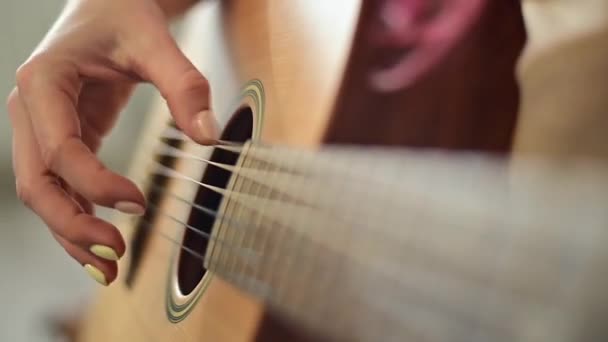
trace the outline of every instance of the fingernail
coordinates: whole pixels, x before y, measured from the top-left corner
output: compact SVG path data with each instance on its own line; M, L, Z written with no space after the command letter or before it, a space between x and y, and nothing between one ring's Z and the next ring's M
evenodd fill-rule
M219 129L219 125L212 111L206 110L198 113L196 117L196 124L198 133L200 133L200 139L202 143L214 143L218 139L220 134Z
M119 260L119 257L115 251L115 250L110 247L104 245L100 245L96 244L97 245L92 245L90 248L91 253L101 258L108 260L115 261Z
M105 276L99 269L95 267L90 264L86 264L84 267L88 274L95 280L100 284L104 286L107 286L108 284L106 280Z
M139 204L134 202L122 201L115 203L114 208L124 213L129 214L140 216L144 214L145 212L145 208Z

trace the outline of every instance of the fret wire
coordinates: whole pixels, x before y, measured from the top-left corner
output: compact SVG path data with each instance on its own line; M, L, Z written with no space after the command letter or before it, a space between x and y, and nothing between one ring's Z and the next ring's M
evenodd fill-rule
M273 248L265 255L267 260L266 263L269 266L265 268L266 272L261 272L260 279L272 287L276 299L278 288L281 282L275 277L280 276L279 272L287 273L289 270L281 266L279 262L283 261L286 255L292 254L291 247L285 242L289 228L289 224L273 224L269 226L273 230L265 238L265 245L268 245L268 240L272 239L272 244ZM284 192L277 191L276 199L270 204L269 211L272 212L277 210L277 203L281 203L286 197ZM277 166L283 168L289 172L293 169L293 162L289 162L295 159L284 158L288 162ZM281 189L281 185L290 181L287 177L283 177L276 180L276 188ZM285 253L285 250L289 250L291 253ZM283 150L277 153L285 153Z
M354 206L344 205L344 203L352 202L355 198L360 202L363 197L357 195L359 187L354 187L350 190L355 192L346 196L339 196L344 193L344 189L348 189L349 185L346 180L353 169L347 166L351 163L349 155L337 157L335 162L337 167L344 166L345 176L334 183L333 192L333 196L334 210L329 210L337 212L339 206L349 208ZM331 286L331 282L332 276L340 280L340 274L344 274L348 265L345 265L346 258L335 258L334 272L328 268L322 270L317 278L315 285L319 294L326 293ZM346 316L354 314L351 310L346 309L343 315L337 315L331 310L341 306L347 308L350 303L340 303L338 302L331 306L319 303L316 316L318 317L317 322L330 318L334 319L334 329L340 331L340 324L346 321ZM332 228L335 232L334 236L339 236L343 237L336 243L344 245L339 249L351 249L343 246L350 245L348 231L352 229L353 225L345 224L337 224ZM339 216L354 217L352 210L348 210ZM338 298L346 299L345 294ZM366 168L371 164L367 164L361 166ZM356 205L354 207L357 208L360 206Z
M274 224L270 225L265 224L265 218L268 211L268 206L272 204L274 189L271 187L266 187L262 190L258 189L261 195L260 196L263 200L260 206L259 215L256 217L254 225L256 233L252 237L252 244L256 247L254 248L264 254L264 260L259 266L252 270L253 278L263 283L269 284L261 278L264 272L268 266L268 254L270 253L266 243L269 236L274 233L271 230ZM264 167L264 171L270 176L279 166L274 163L265 163ZM266 293L265 295L270 295Z
M216 244L211 246L208 245L206 268L209 270L215 271L218 265L221 265L221 260L223 260L223 256L227 251ZM222 219L215 218L212 228L212 234L218 238L224 240L227 227L227 222L223 219L224 217L229 218L224 214L222 212ZM229 196L230 192L226 192L225 194L220 194L222 198L220 205L218 208L218 213L224 206L224 213L229 212L228 210L233 204L233 199ZM235 178L233 173L227 183L226 189L232 188L234 184L239 180ZM239 165L238 160L235 166L238 170ZM232 217L228 219L232 221ZM211 250L208 250L210 246Z
M247 222L248 228L246 231L240 231L233 234L234 239L239 239L241 242L233 242L244 247L243 236L251 229L251 225L249 223L249 218L243 219L243 207L242 203L238 202L231 208L232 216L240 221ZM237 275L241 274L246 276L247 269L242 266L242 270L239 272L237 267L240 260L233 256L231 259L229 255L227 259L223 265L223 266L230 274ZM236 177L242 178L240 185L235 190L243 193L250 194L253 188L260 185L250 179L240 176L237 172ZM242 160L240 169L255 166L255 161L249 157L249 154L242 155Z
M313 285L317 294L318 295L326 292L325 290L332 275L340 274L341 266L338 258L333 258L331 268L325 268L318 271ZM311 304L313 312L314 312L312 324L319 324L330 316L333 322L332 325L338 324L342 320L344 315L348 315L348 309L341 315L331 317L330 307L324 303L318 302L315 304ZM331 199L328 201L334 203L329 209L329 211L336 210L339 202L342 203L353 196L351 195L342 197L338 201L338 194L343 194L341 186L344 178L342 178L333 183L330 189ZM342 231L343 225L338 224L332 227L332 234L343 236ZM345 305L339 300L342 296L338 295L337 297L333 297L337 300L334 307ZM337 157L335 161L336 165L341 165L342 158ZM322 255L321 251L317 251L314 255ZM316 250L320 250L320 246L317 246ZM344 236L344 239L348 239L348 236ZM333 238L330 243L334 243ZM314 265L312 268L317 269ZM316 260L318 263L318 257Z
M303 251L302 256L303 261L299 262L306 264L304 268L299 270L302 274L304 279L314 279L314 282L309 284L309 291L298 297L293 310L301 305L307 305L312 314L308 314L307 320L309 325L315 325L324 318L317 315L324 303L311 301L311 296L318 296L324 294L319 289L321 285L320 282L325 280L331 270L338 271L333 267L337 261L332 258L328 258L324 251L324 246L320 244L310 244L307 240L307 234L314 236L318 236L320 225L316 224L306 226L308 232L302 233L299 240L300 246L300 250ZM307 219L302 215L294 215L294 225L301 226ZM336 186L337 181L329 186L330 190ZM310 194L315 197L320 197L319 192ZM331 227L333 235L336 228L334 224ZM332 317L333 322L340 317ZM319 268L320 263L327 267Z
M523 244L524 245L519 247L523 248L527 248L529 249L533 247L536 248L546 248L541 244L537 244L533 246L527 246L526 244L531 243L527 240L523 239L523 241L519 240L517 242L521 244ZM437 227L439 228L446 229L448 221L446 223L441 226L443 227ZM396 224L400 223L399 221L393 222L392 221L388 221L389 224ZM406 193L406 195L411 197L413 195L410 193ZM467 225L464 226L459 228L466 229L467 229ZM416 205L415 203L411 203L406 205ZM436 203L432 205L437 208L437 203ZM420 251L417 252L419 253L424 253L424 250ZM387 199L385 197L384 202L391 202L386 200ZM427 215L433 215L433 213L427 213ZM540 253L542 258L543 257L544 253ZM436 198L432 198L433 201L436 201ZM477 226L480 224L476 223L478 224L476 224L472 226ZM405 229L406 232L411 233L410 231L406 230ZM448 210L449 212L453 212L453 210ZM499 244L499 241L494 242ZM400 217L396 217L397 220ZM401 208L396 208L399 209ZM451 208L446 208L449 209ZM338 213L333 213L336 214ZM397 237L400 238L402 237ZM534 242L533 240L532 243ZM415 249L417 248L412 248Z
M340 216L338 216L337 219L342 220L344 219ZM327 212L329 211L325 211L325 215ZM351 224L353 224L352 221ZM343 179L342 177L341 179ZM356 224L355 222L354 224Z
M361 226L365 226L369 229L365 231L358 230L357 234L363 234L372 235L377 239L381 239L384 237L373 233L377 230L378 222L382 222L373 213L380 207L375 205L374 208L370 208L370 212L363 219ZM380 322L385 324L381 310L370 308L371 313L369 318L374 321L365 331L367 335L374 336L373 326L378 328ZM351 208L347 210L347 215L355 215L354 210L357 206L352 202L357 199L365 198L365 194L360 191L360 188L354 188L355 194L346 199L346 208ZM339 277L344 277L346 270L360 278L362 270L365 266L355 265L344 265L338 269ZM340 320L336 324L335 329L338 333L346 331L348 320L353 318L353 315L357 315L352 310L348 310L350 316L342 316ZM375 179L374 168L379 163L368 163L361 168L361 172L371 176ZM349 305L351 301L356 299L351 299L350 296L342 296L342 300L345 301L344 305ZM352 234L355 227L351 225L346 230L344 234L348 236ZM350 248L366 248L357 244L358 240L350 243ZM350 156L346 156L343 161L345 164L349 164ZM330 310L325 311L332 314ZM380 269L383 265L378 265ZM387 280L384 285L388 284ZM348 184L343 185L348 186Z
M267 218L271 216L275 209L277 201L279 201L281 192L279 191L276 183L278 179L273 177L274 186L269 186L268 188L267 197L269 201L265 205L265 212L270 214L261 217L261 218L258 222L261 227L263 227L260 231L260 241L258 245L260 249L264 254L264 264L255 271L255 278L268 285L272 290L274 296L274 285L268 275L268 274L272 272L272 264L273 256L280 247L280 245L277 240L279 227L284 226ZM278 163L273 163L269 169L269 173L272 173L283 166ZM279 150L277 153L281 153Z
M343 219L340 217L338 217L338 219ZM342 155L343 155L343 154L342 153Z
M242 220L243 217L247 221L248 229L240 234L240 244L244 246L248 246L248 237L257 233L256 229L251 223L252 218L259 214L255 208L246 206L239 200L231 210L230 214L235 216ZM251 157L248 149L244 160L250 168L259 168L258 163L262 162ZM236 277L238 277L238 273L231 271L237 268L237 260L235 260L231 263L222 264L222 268ZM260 184L256 182L250 182L252 186L248 189L250 194L252 190L259 188ZM241 266L242 272L247 272L250 267L249 263L246 263ZM246 273L243 274L248 278L250 282L255 282L254 278L248 277ZM241 285L242 285L242 280L236 279L232 279ZM254 250L255 246L252 244L249 248ZM245 214L249 213L249 215Z
M163 232L155 230L151 230L151 228L155 223L154 221L141 218L141 221L144 222L143 228L150 230L152 234L156 234L166 241L176 246L180 249L191 255L196 258L201 260L202 264L207 261L208 257L200 254L193 250L183 245L181 242L174 239L168 235ZM251 258L245 258L248 260Z
M512 241L514 240L514 236L516 236L512 234L508 234L510 235L509 241L513 242ZM508 248L512 248L517 246L511 246ZM516 250L512 249L511 252L513 252ZM387 236L382 236L382 238L384 238ZM352 208L352 206L350 206L348 207ZM303 264L301 263L300 263L298 264ZM511 233L513 233L512 231ZM306 264L305 262L304 264Z
M296 271L297 274L301 276L302 279L315 279L316 265L323 263L323 260L319 260L322 254L319 251L320 245L312 246L307 240L307 234L317 234L316 228L320 228L316 225L305 227L314 232L311 233L299 232L298 247L298 251L300 251L297 256L295 256L298 265L302 265ZM303 291L296 294L296 298L292 299L294 303L292 308L296 308L302 305L311 305L312 303L308 297L313 291ZM294 223L293 225L301 227L306 218L302 215L293 215ZM311 198L317 198L320 196L320 192L311 191L313 187L309 187ZM316 282L311 285L315 287Z
M302 265L297 263L295 258L299 258L305 235L298 232L294 233L292 228L292 232L289 246L286 247L290 252L283 255L281 260L284 261L282 278L279 279L275 289L276 293L276 302L285 305L290 305L294 295L301 294L303 293L305 289L300 289L300 286L304 286L305 281L294 281L294 279L298 279L302 274L299 268L294 267L294 265ZM312 193L314 188L305 183L305 178L302 177L295 179L294 188L299 190L300 193ZM297 168L302 158L291 158L289 168ZM295 286L287 287L288 279L291 284L298 284ZM304 198L312 198L305 195ZM296 226L292 224L291 226Z
M189 224L186 222L182 221L174 216L165 212L161 210L159 206L150 203L149 205L153 210L153 214L159 215L168 219L182 226L185 230L189 230L200 236L204 239L208 241L222 246L221 248L229 249L234 251L233 253L237 254L241 257L246 257L256 256L256 252L245 248L242 246L231 244L229 241L220 239L216 236L206 233Z
M369 231L363 232L375 236L375 238L380 240L379 245L388 245L387 243L383 243L382 240L386 238L383 234L377 234L374 232L378 232L378 222L382 222L381 213L381 206L374 206L366 216L365 221L362 225L370 228ZM356 206L355 199L365 198L365 194L363 188L357 188L353 189L360 194L351 196L346 200L350 202L346 205L350 210L349 216L354 214L354 209ZM368 163L362 172L369 175L374 179L378 179L379 177L378 169L380 168L381 163ZM356 227L351 225L345 234L350 235ZM372 324L375 328L376 332L382 327L382 324ZM379 316L374 316L370 318L375 319L375 323L380 323ZM368 331L371 336L375 335L374 332L370 331L373 327L369 327ZM345 163L349 164L349 158L345 158ZM362 272L362 268L358 268L358 272ZM380 191L387 194L391 192L384 191ZM349 186L346 182L342 186ZM380 263L378 268L382 268L382 264ZM343 323L347 323L345 319Z
M351 207L352 207L352 206L351 205Z
M229 280L234 281L234 277L239 276L239 274L235 273L229 266L231 260L236 260L236 256L226 250L221 251L220 263L226 278ZM230 187L231 191L237 192L240 194L247 194L247 185L248 179L246 178L237 176L237 172L235 171L232 176L235 177L234 184ZM223 233L227 240L232 240L237 233L237 231L228 225L223 225ZM224 208L227 214L233 212L243 205L237 200L230 202L232 206ZM241 153L239 157L238 168L239 172L244 167L247 162L247 155ZM233 219L241 221L239 216L229 215ZM247 225L247 221L243 221Z
M235 177L235 178L230 181L234 182L231 186L229 183L226 189L230 188L232 191L223 197L228 201L224 209L224 213L229 213L235 211L233 210L241 205L237 200L230 200L231 196L229 194L233 191L240 193L244 183L246 180L241 177L237 177L235 176L247 160L245 151L239 155L236 165L236 168L231 177ZM218 262L225 270L229 274L233 273L227 269L227 262L233 255L226 249L219 249L218 258ZM230 241L230 236L236 234L236 230L232 227L223 223L221 226L221 233L226 240ZM230 216L231 220L234 220L238 222L245 222L238 220L241 218ZM246 221L243 225L247 225Z
M184 152L169 145L164 146L165 153L156 154L156 156L168 156L206 163L222 169L230 171L234 173L234 166L214 162L198 156ZM269 185L263 180L265 179L259 171L252 168L241 166L238 171L238 175L265 186ZM298 202L298 199L292 199L290 194L292 191L288 190L283 191L285 197L291 200L291 202ZM290 173L292 178L301 177L311 177L308 175ZM280 170L276 176L281 177L286 177L282 173L288 170ZM253 158L249 158L250 154L248 154L248 159L255 159ZM322 177L321 180L326 177Z
M159 230L151 230L152 226L155 224L154 220L147 219L142 217L138 219L145 224L141 225L153 234L158 234L162 238L168 242L179 247L180 249L201 260L202 261L204 260L204 256L193 250L183 245L182 242L176 240L167 234Z

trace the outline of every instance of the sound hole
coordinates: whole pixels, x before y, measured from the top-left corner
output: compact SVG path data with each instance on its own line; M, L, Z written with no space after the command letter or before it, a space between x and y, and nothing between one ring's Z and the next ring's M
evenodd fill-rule
M180 290L184 295L191 293L200 281L206 272L201 260L182 249L179 260L178 275L178 282ZM252 137L253 125L253 114L250 108L243 108L234 115L227 125L221 137L222 140L244 142ZM201 179L202 183L225 189L232 173L220 168L208 165ZM215 212L219 209L223 196L204 187L199 188L194 202L198 205L209 209ZM189 225L207 234L211 234L215 219L206 213L193 207L188 220ZM192 230L188 229L185 233L183 245L203 256L206 255L209 240ZM238 154L215 148L211 155L210 160L217 163L236 165Z

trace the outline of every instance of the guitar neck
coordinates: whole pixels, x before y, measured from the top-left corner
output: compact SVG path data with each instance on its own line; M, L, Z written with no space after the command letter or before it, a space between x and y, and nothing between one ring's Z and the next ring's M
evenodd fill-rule
M332 148L313 153L283 148L250 145L243 150L214 228L215 237L207 252L206 267L230 282L266 302L299 327L341 340L377 340L390 336L440 341L462 334L463 340L521 341L546 340L559 341L582 340L584 334L595 334L578 323L592 318L595 311L605 305L603 290L608 279L602 269L607 257L604 247L608 241L607 181L602 167L594 167L565 170L539 162L523 161L513 165L501 160L471 156L365 149Z

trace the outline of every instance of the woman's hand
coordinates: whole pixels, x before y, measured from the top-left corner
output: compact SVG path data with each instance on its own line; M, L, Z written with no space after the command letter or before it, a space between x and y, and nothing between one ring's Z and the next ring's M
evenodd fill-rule
M134 85L140 81L148 81L154 84L166 100L178 126L189 136L200 143L208 143L217 137L217 125L209 107L209 87L206 80L179 50L168 29L167 16L155 0L71 0L56 23L33 54L17 71L17 85L8 98L8 107L13 130L13 160L18 197L44 220L59 243L99 282L105 285L111 283L117 276L117 260L125 253L125 244L118 230L110 224L94 216L93 204L115 208L126 213L138 215L144 213L145 197L131 181L105 168L95 154L132 92Z

